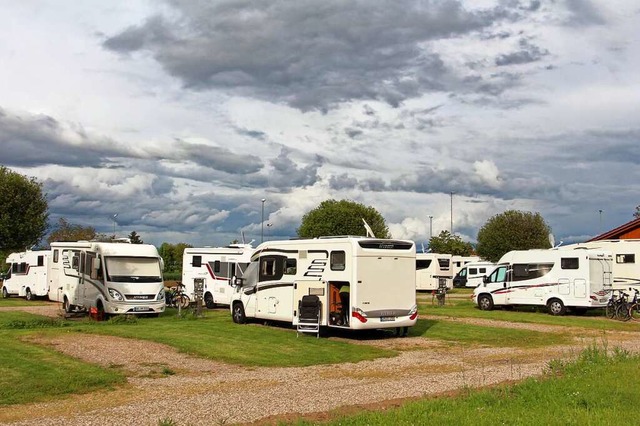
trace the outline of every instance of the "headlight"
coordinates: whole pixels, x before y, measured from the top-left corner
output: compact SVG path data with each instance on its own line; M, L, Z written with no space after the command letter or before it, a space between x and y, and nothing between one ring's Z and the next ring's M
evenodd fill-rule
M122 294L118 291L114 289L109 288L108 291L111 298L117 301L124 301L124 298Z
M156 301L161 301L165 300L165 292L164 288L162 289L161 289L156 298Z

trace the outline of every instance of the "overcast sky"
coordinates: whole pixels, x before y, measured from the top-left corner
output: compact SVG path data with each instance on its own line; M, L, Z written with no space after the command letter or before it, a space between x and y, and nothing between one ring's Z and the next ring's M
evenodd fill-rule
M424 242L429 238L429 215L434 235L450 227L453 201L453 231L471 242L487 219L510 208L541 213L550 225L557 241L580 241L630 221L640 198L640 5L633 0L376 1L310 0L24 1L0 0L0 164L44 182L53 223L60 217L110 234L115 226L121 236L135 230L147 243L186 242L195 245L225 245L242 234L260 242L263 197L265 239L294 237L302 215L326 199L350 199L375 207L385 218L394 237Z

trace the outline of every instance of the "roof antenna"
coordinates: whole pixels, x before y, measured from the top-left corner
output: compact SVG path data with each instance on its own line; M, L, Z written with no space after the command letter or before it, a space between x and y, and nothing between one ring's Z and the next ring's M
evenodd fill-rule
M365 236L375 238L375 236L371 228L364 218L362 218L363 223L367 233L367 235Z

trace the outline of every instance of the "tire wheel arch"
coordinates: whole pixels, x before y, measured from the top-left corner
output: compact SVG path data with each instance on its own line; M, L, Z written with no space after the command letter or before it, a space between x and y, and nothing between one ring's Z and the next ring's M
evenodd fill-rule
M486 293L481 293L483 294L478 295L477 302L478 306L481 310L485 310L489 311L494 309L494 304L493 299L491 295Z
M214 302L213 296L211 292L207 291L204 296L204 299L205 305L207 308L208 309L213 309L217 306L216 305Z
M237 301L233 303L232 317L233 321L234 322L238 324L242 324L246 323L246 316L243 304L241 301Z
M33 293L32 292L29 286L25 290L25 296L26 300L31 301L34 299Z
M548 313L554 316L560 316L565 314L567 310L567 309L565 305L560 298L552 298L548 300L546 305L548 310Z

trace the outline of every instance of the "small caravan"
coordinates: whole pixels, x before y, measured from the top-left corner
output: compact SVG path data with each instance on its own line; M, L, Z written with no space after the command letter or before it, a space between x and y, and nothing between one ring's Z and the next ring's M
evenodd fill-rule
M461 287L474 288L483 283L483 278L491 273L495 267L494 263L482 261L468 263L453 277L453 287Z
M191 301L195 301L194 284L194 279L204 279L204 302L208 309L213 309L216 305L229 306L233 292L232 280L233 276L242 276L243 272L250 263L253 250L250 244L232 244L226 247L185 248L183 256L182 283L185 287L185 292Z
M613 255L613 289L627 289L631 286L640 289L640 239L635 239L623 240L615 239L613 240L601 240L575 244L564 246L560 246L558 250L573 250L596 249L610 251Z
M162 277L163 264L155 246L148 244L133 244L122 242L81 241L77 242L55 242L50 244L52 253L47 272L49 283L49 299L63 303L66 313L76 309L87 310L94 308L103 317L115 314L147 314L156 315L164 311L165 305L164 283Z
M318 326L356 330L390 328L406 331L417 322L417 310L415 286L415 246L412 241L356 237L327 237L323 238L264 242L257 247L242 277L237 279L230 309L234 322L243 323L249 318L289 322L298 327L300 320L300 309L304 307L303 301L310 299L319 306Z
M427 253L416 253L416 290L436 290L442 285L449 289L452 289L452 281L451 262L452 256L449 254Z
M26 298L28 300L32 300L36 297L46 297L48 293L47 268L50 259L51 251L47 250L41 250L39 251L29 251L16 253L12 253L7 257L6 262L9 267L4 279L2 293L5 298L13 295Z
M587 250L573 251L549 249L542 250L510 251L502 257L492 273L473 291L473 300L481 310L491 310L495 306L524 305L536 305L547 306L549 313L553 315L563 315L568 307L578 312L591 308L605 307L609 299L608 294L612 287L612 256L610 252L598 250Z
M476 256L466 256L452 255L452 276L455 277L466 264L473 262L477 262L481 261L480 257Z

